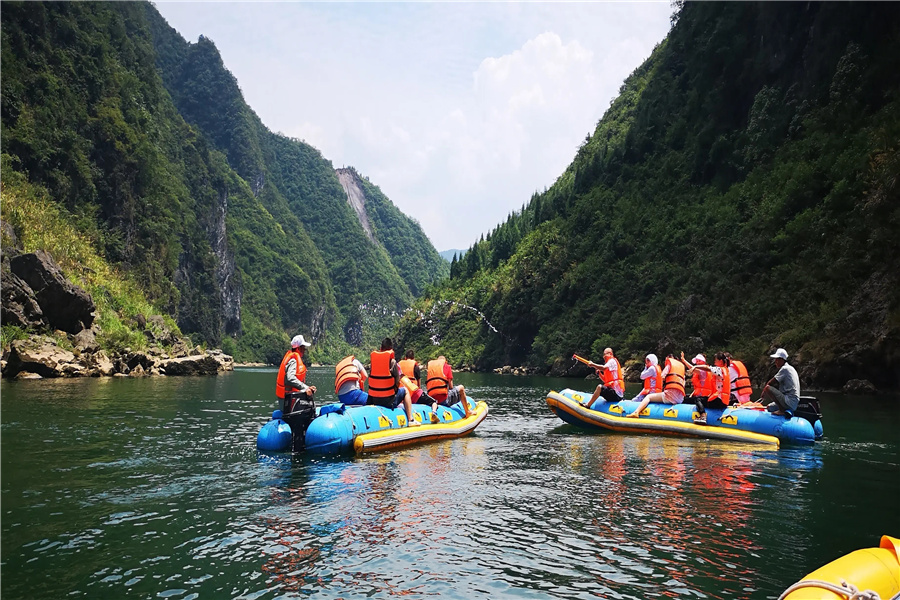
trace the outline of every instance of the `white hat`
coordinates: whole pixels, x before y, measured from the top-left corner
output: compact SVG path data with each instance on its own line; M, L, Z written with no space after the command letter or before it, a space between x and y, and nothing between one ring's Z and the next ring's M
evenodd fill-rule
M782 348L778 348L774 354L770 355L770 358L779 358L785 360L787 360L788 356L788 353Z
M658 358L655 354L651 353L646 356L646 359L650 361L651 365L655 365L654 366L658 365Z
M291 348L296 348L302 345L303 346L307 347L311 346L311 343L305 341L304 337L301 335L297 335L292 339L291 344Z
M691 360L692 364L706 364L706 360L704 355L702 354L698 354Z

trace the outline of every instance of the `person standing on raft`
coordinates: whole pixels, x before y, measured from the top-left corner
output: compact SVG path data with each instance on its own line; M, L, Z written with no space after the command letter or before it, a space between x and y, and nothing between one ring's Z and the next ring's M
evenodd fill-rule
M650 402L654 402L672 404L678 404L682 402L684 398L685 386L685 366L670 353L666 359L665 367L662 371L661 376L663 380L663 392L652 393L644 397L639 406L631 413L625 416L629 418L637 418Z
M766 409L776 415L782 415L790 418L799 405L800 386L799 377L794 367L787 363L788 353L782 348L778 348L775 353L770 356L779 369L775 376L767 382L761 394L760 402L769 401Z
M313 395L316 391L316 386L307 386L305 382L307 369L302 359L306 349L312 344L305 341L303 335L296 335L291 342L291 348L284 356L279 369L276 382L276 395L279 400L283 414L293 413L298 404L312 405L314 409Z
M421 425L414 419L411 398L406 388L401 385L401 372L394 356L392 340L385 337L381 344L381 350L372 352L370 356L371 360L371 366L369 374L368 404L393 409L403 403L406 414L408 427L415 427Z
M603 382L597 386L590 400L584 406L590 409L598 398L602 396L604 401L617 402L623 399L624 393L624 382L622 369L620 363L614 355L611 348L606 348L603 354L605 363L601 365L588 361L588 366L593 367Z

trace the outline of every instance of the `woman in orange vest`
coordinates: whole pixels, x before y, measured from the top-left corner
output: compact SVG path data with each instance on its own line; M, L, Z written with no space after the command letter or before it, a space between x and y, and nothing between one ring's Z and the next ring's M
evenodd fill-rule
M639 406L631 413L625 416L631 418L637 418L650 402L654 402L672 404L680 404L684 398L685 384L685 366L670 353L666 359L665 367L662 371L661 375L663 380L663 391L658 393L652 393L643 398Z
M693 389L690 397L694 402L698 398L706 399L714 392L714 377L707 371L695 367L700 364L707 365L704 354L699 354L692 359L690 363L687 362L682 351L681 356L681 361L687 369L686 377L690 377Z
M648 394L658 393L662 391L662 380L661 369L658 364L658 359L656 355L651 353L645 357L645 368L641 373L640 377L643 382L643 388L640 394L631 400L641 402Z
M587 362L588 366L593 367L604 382L597 386L591 398L585 406L590 409L596 400L602 396L604 401L615 402L622 400L624 393L624 385L623 372L620 363L614 355L611 348L606 348L603 355L606 362L602 365L591 362Z
M734 359L730 353L726 352L724 353L730 362L729 368L731 380L731 391L732 399L738 403L743 404L751 400L752 387L747 368L743 362Z
M393 409L403 403L407 417L407 426L420 426L413 416L411 396L406 389L400 384L401 374L398 364L394 357L391 338L385 338L382 342L380 351L373 351L370 356L371 360L368 389L368 404Z
M335 367L335 391L339 400L346 406L361 406L367 404L368 396L361 388L368 376L365 368L355 356L351 355L341 360Z
M727 408L731 402L731 384L730 361L724 352L720 352L715 355L715 367L697 364L694 368L707 371L713 375L714 381L714 389L706 400L697 398L695 404L699 416L693 420L695 424L706 424L706 408Z
M306 385L305 381L307 369L302 359L306 348L312 345L306 341L302 335L296 335L291 342L291 349L285 354L279 368L276 381L276 394L285 415L294 412L294 408L301 399L312 402L316 387Z

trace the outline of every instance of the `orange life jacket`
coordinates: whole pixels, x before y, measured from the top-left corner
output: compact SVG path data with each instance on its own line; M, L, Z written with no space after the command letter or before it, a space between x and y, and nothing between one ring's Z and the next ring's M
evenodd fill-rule
M402 373L411 379L415 380L415 367L418 363L413 359L403 359L398 363Z
M736 360L732 360L730 364L734 365L739 375L733 383L733 390L737 395L739 399L742 396L750 395L752 393L752 389L750 380L746 366L740 361Z
M400 379L401 386L406 389L412 403L416 402L422 394L422 392L418 385L415 383L414 379L406 375L402 375Z
M685 367L680 361L669 358L666 359L666 364L669 371L665 377L664 388L665 390L672 389L677 390L683 394L685 389Z
M604 369L602 373L602 377L605 387L615 388L614 383L618 383L618 389L624 392L624 380L621 366L617 358L613 357L612 360L614 360L617 366L616 373L612 373L610 369Z
M715 390L714 380L715 378L711 372L696 369L692 376L693 396L702 396L709 397Z
M299 352L292 348L284 356L278 371L276 386L276 396L281 399L285 399L285 394L300 391L292 387L285 388L285 373L286 365L292 357L296 357L297 363L295 372L296 376L301 382L305 382L307 369Z
M444 374L444 366L447 362L442 359L428 361L426 385L426 390L429 395L435 398L447 398L449 387L449 381Z
M358 381L361 386L364 380L362 373L354 363L355 356L351 355L341 360L335 367L335 393L337 394L341 386L348 381Z
M730 400L731 387L730 376L730 370L728 366L719 367L719 368L722 375L714 377L714 388L713 392L710 396L710 399L719 398L724 404L728 405Z
M641 393L645 395L647 394L660 392L662 388L661 385L661 368L657 365L651 365L655 371L655 374L643 380L643 389Z
M391 361L394 357L393 349L388 351L375 351L370 354L371 364L371 369L369 375L369 385L368 395L373 398L392 398L396 393L397 389L396 384L396 380L390 369Z

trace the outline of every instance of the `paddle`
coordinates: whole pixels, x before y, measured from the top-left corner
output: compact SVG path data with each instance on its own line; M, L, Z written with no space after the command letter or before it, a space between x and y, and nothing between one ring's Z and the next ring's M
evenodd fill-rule
M596 364L591 361L580 356L576 354L573 354L572 357L573 359L591 367L596 368L602 366Z

